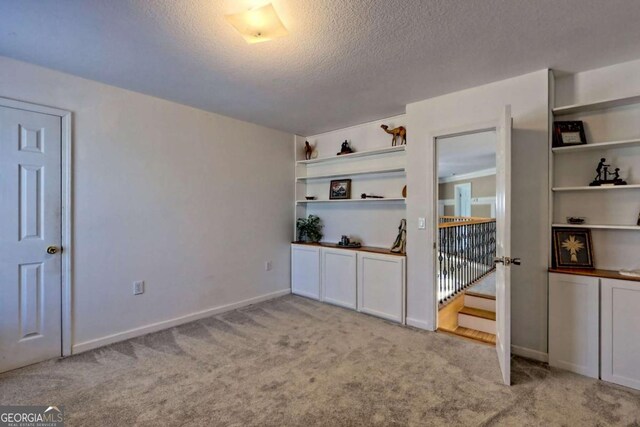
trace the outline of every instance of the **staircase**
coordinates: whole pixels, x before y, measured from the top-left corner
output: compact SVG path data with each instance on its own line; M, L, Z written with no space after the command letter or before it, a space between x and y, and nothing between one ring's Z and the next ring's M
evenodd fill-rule
M495 296L483 294L467 290L453 300L439 311L439 326L438 330L471 339L495 345L496 341L495 332L496 334Z

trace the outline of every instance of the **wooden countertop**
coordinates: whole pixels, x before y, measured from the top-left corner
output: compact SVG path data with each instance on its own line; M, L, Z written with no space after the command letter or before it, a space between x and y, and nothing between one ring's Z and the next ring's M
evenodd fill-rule
M292 242L292 244L301 245L311 246L315 246L348 250L360 251L386 255L399 256L403 257L407 254L394 253L386 248L373 247L369 246L364 246L353 248L341 246L335 243L322 242L318 243L298 242Z
M562 268L549 268L548 272L574 275L587 276L606 278L611 279L632 281L636 282L640 282L640 277L636 277L621 275L618 271L610 270L596 269Z

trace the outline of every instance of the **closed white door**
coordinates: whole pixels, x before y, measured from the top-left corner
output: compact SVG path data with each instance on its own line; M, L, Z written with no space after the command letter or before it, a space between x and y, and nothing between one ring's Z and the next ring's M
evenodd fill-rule
M454 212L454 216L471 217L471 183L465 183L463 184L458 184L454 186L455 197Z
M501 118L500 133L497 146L496 161L496 349L504 383L510 386L511 330L511 291L511 280L510 269L512 264L521 262L517 259L511 258L511 144L511 132L512 128L511 109L509 105L505 107Z
M0 373L61 355L61 258L60 254L61 236L61 117L5 107L0 107Z

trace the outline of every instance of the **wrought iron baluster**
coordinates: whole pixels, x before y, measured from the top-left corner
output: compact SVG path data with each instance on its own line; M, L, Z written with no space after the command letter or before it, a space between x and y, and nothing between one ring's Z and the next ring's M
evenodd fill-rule
M466 288L496 268L493 263L496 247L496 227L495 220L457 217L442 217L438 220L441 224L438 231L439 244L437 245L439 289L439 302L443 303L453 298Z

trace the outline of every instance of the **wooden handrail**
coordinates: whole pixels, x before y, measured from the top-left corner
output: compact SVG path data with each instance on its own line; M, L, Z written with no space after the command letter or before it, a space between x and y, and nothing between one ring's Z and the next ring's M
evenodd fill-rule
M458 227L462 226L466 226L476 224L489 223L494 222L497 220L494 218L468 217L456 217L459 218L466 218L463 220L457 220L449 222L441 222L438 224L438 228ZM455 217L450 217L453 218Z

